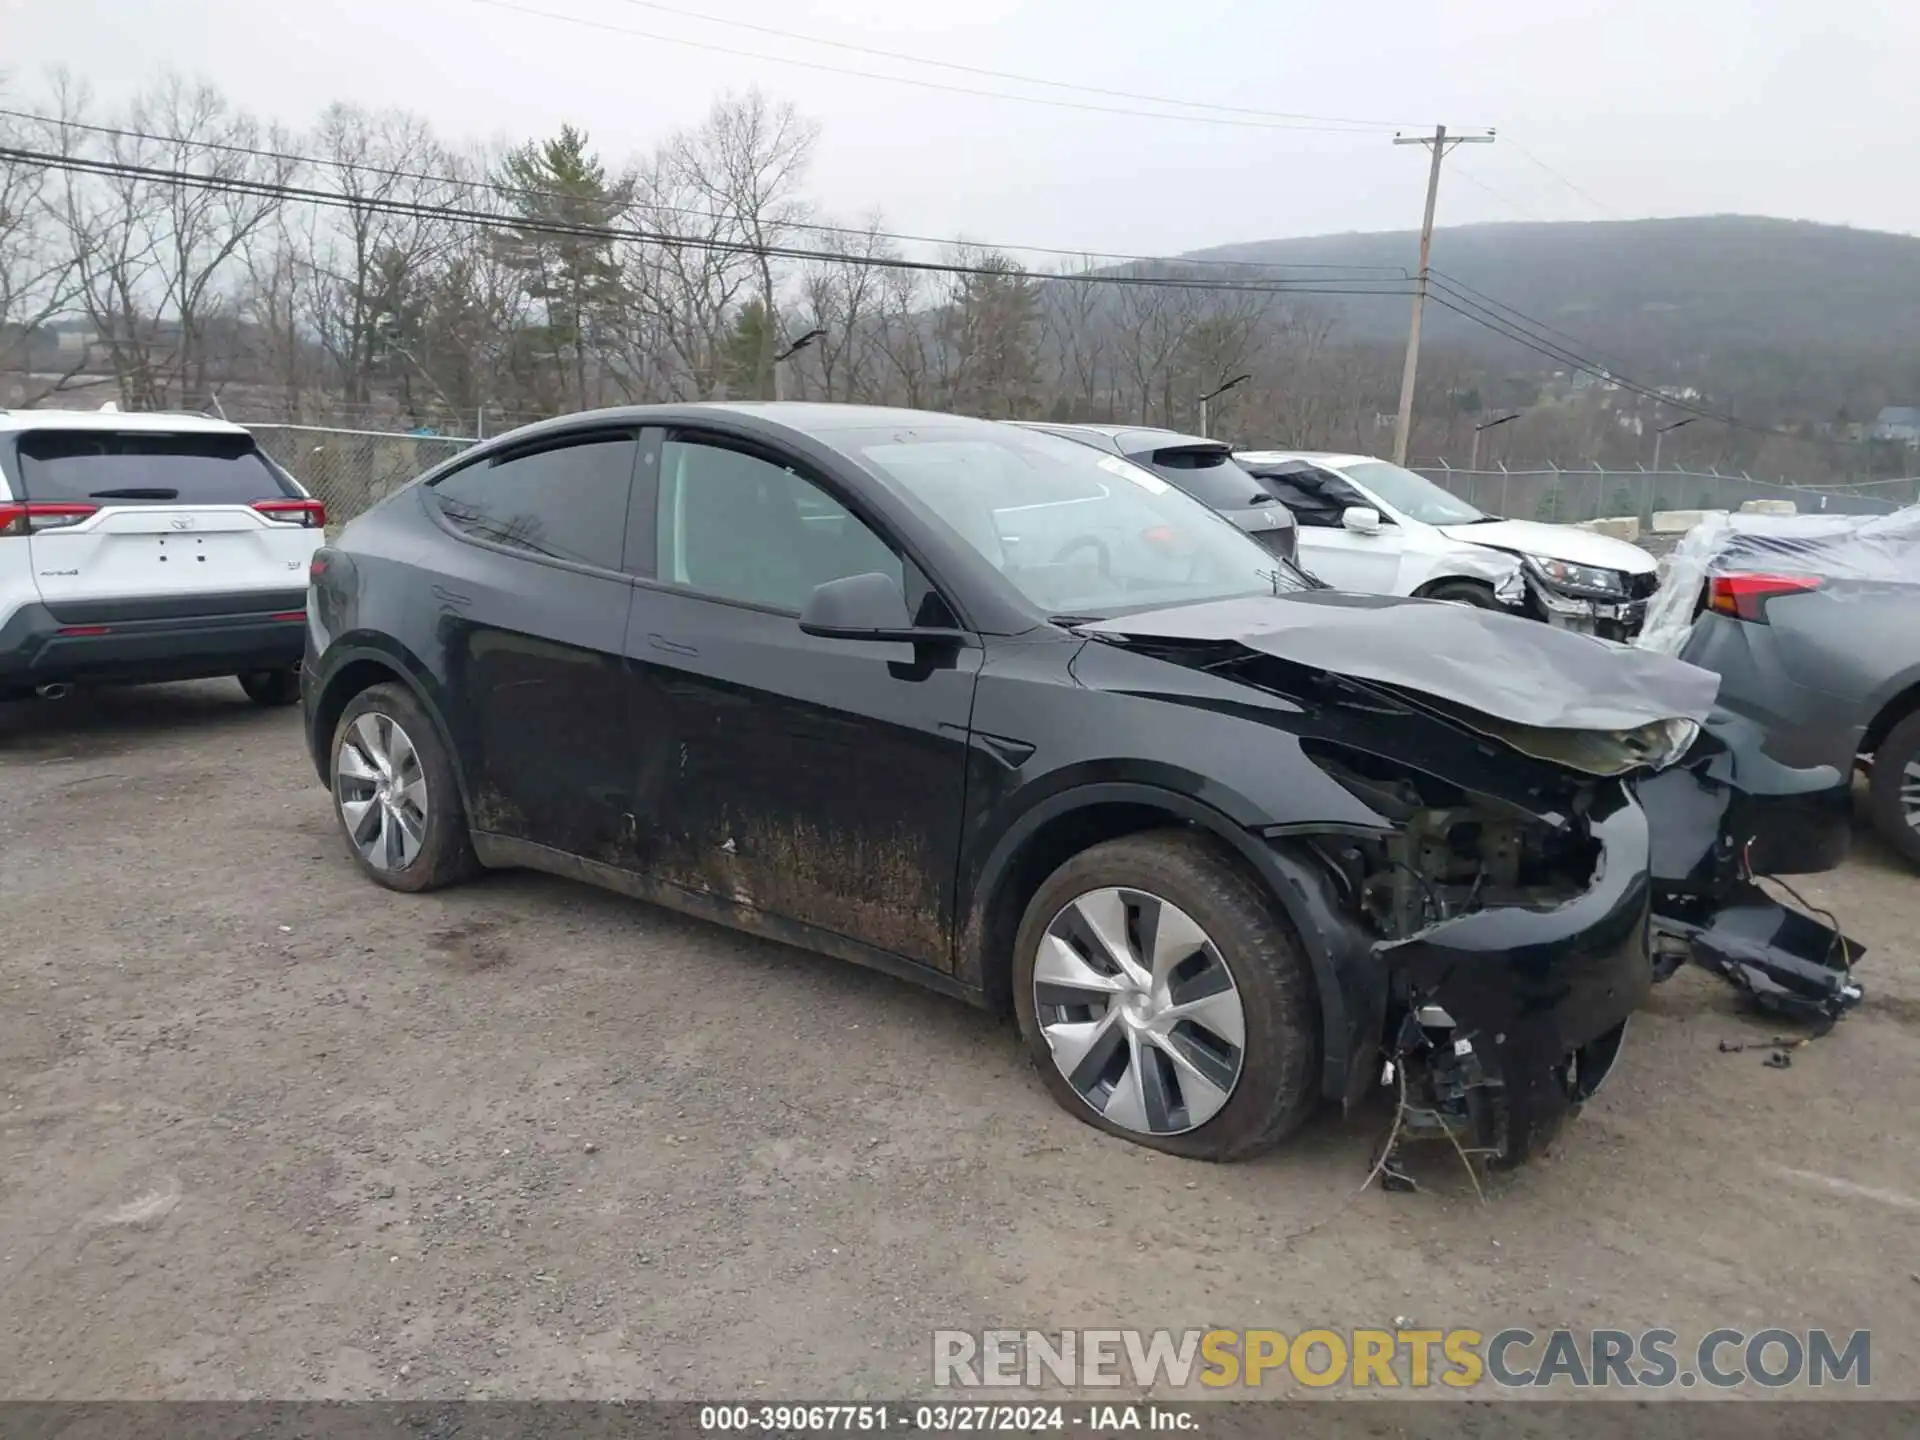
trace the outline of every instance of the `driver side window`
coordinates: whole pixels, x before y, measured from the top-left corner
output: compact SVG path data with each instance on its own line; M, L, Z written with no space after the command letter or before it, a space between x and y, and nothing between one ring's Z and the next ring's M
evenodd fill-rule
M725 600L798 614L817 585L853 575L878 571L904 587L902 561L874 532L830 495L794 471L753 454L687 438L671 438L661 445L657 524L657 576L660 581Z

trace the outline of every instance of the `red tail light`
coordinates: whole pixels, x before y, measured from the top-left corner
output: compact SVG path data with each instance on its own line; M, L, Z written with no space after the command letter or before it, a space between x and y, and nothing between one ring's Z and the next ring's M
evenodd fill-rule
M1770 599L1783 595L1808 592L1820 588L1822 582L1818 577L1775 574L1737 574L1712 577L1709 584L1708 608L1717 613L1752 623L1766 623L1765 606Z
M22 536L76 524L94 514L100 508L91 504L43 502L0 502L0 537Z
M258 500L251 507L276 523L312 528L324 528L327 518L324 503L311 499Z

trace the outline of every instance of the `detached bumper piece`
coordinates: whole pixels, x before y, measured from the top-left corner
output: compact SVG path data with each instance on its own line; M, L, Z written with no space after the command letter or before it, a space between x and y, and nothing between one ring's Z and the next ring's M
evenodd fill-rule
M1548 1145L1566 1118L1597 1091L1619 1054L1628 1015L1644 1001L1652 985L1648 821L1636 802L1620 789L1607 798L1612 810L1590 817L1602 851L1590 889L1550 908L1489 908L1446 920L1377 950L1412 998L1384 1078L1405 1096L1399 1131L1409 1138L1445 1138L1498 1169L1519 1165ZM1383 1173L1394 1174L1396 1160L1389 1155Z
M1729 900L1711 909L1701 906L1659 916L1656 930L1682 944L1692 962L1728 981L1762 1010L1814 1026L1819 1032L1828 1029L1863 999L1863 987L1852 978L1852 970L1865 952L1863 947L1820 920L1775 901L1751 883Z

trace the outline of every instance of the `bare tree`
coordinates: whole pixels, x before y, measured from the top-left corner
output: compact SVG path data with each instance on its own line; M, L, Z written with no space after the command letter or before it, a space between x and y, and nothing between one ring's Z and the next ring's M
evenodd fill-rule
M474 198L451 179L452 162L423 119L400 111L373 112L340 103L329 107L304 147L320 161L314 179L345 199L308 232L304 262L313 275L307 290L307 323L332 364L340 396L348 406L368 405L377 373L414 364L394 349L403 308L432 265L446 257L459 227L420 210Z
M899 258L896 246L882 233L877 215L858 234L832 233L821 245L837 258L809 263L802 276L801 287L809 327L825 332L805 353L819 378L823 398L829 401L875 401L884 397L879 340L885 279L882 262Z
M113 174L64 174L48 185L44 201L75 257L78 301L113 369L125 405L143 408L204 404L211 394L215 359L233 360L242 247L276 214L280 201L260 187L286 182L293 173L292 163L267 152L258 123L232 109L213 88L168 78L134 101L108 133L77 128L90 106L84 88L56 79L57 120L44 128L59 154L115 166Z
M710 213L726 222L752 255L765 314L755 388L763 398L771 394L774 347L781 333L774 252L788 240L796 223L805 219L806 207L800 192L818 135L818 124L801 116L792 103L772 101L756 88L743 95L728 94L717 101L702 124L671 142L667 152L678 182L701 197Z
M1062 266L1060 277L1042 286L1038 292L1040 347L1053 366L1051 389L1062 420L1105 420L1113 417L1113 323L1100 286L1087 279L1102 269L1091 256Z
M43 327L66 312L73 297L77 265L44 201L49 180L45 171L24 161L0 160L0 365L25 369L17 403L30 405L61 389L84 369L88 353L84 343L70 349L63 369L37 375L28 369ZM0 144L12 149L31 148L32 135L23 122L0 115Z

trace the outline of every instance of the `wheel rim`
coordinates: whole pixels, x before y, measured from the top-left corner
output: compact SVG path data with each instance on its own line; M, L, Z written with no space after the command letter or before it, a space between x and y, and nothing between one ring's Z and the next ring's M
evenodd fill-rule
M1910 827L1920 832L1920 760L1907 762L1903 770L1900 797L1905 819Z
M358 717L342 738L335 764L337 804L351 842L367 864L384 871L403 870L417 858L424 843L429 812L427 784L419 754L403 728L389 716L370 711Z
M1227 1104L1241 1076L1245 1041L1244 1005L1230 970L1206 932L1181 909L1145 891L1114 887L1087 892L1065 905L1047 927L1034 963L1034 1010L1056 1068L1086 1104L1114 1125L1140 1134L1175 1135L1203 1126Z

